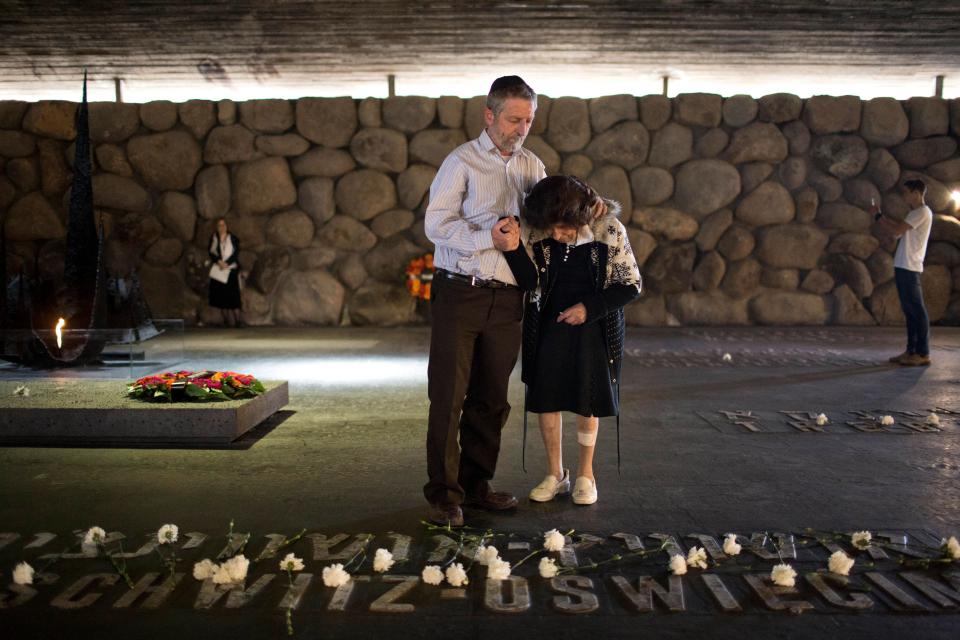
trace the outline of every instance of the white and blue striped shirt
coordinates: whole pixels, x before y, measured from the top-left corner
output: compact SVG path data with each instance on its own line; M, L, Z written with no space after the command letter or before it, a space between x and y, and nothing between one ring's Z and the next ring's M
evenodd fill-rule
M484 129L479 137L458 147L446 157L430 187L430 200L425 216L425 234L435 245L434 265L438 268L484 279L493 279L510 284L517 284L501 252L493 247L491 231L498 219L506 215L519 216L525 195L546 175L543 163L530 151L522 148L505 159Z

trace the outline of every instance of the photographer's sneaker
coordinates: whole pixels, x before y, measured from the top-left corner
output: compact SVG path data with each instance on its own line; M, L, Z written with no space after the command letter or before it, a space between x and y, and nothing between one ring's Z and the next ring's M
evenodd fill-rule
M929 356L917 354L911 354L900 360L899 364L903 366L928 366L931 364L931 360Z
M575 504L582 505L588 505L593 504L597 501L598 497L596 482L584 476L581 476L576 479L572 496L572 500Z
M547 502L551 500L556 496L568 493L570 490L569 470L564 469L562 478L558 480L554 475L547 475L545 479L538 485L532 489L529 495L530 500L538 502Z

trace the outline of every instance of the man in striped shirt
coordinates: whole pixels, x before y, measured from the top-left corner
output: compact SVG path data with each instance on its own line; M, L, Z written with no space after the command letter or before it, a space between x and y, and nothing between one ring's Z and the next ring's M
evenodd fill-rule
M427 442L428 481L423 492L431 507L430 519L437 524L459 526L463 524L462 504L496 511L514 508L518 500L508 493L494 491L490 486L499 453L501 432L509 414L508 381L519 352L522 294L501 251L516 249L519 243L518 215L525 195L546 174L542 162L522 145L530 129L537 106L536 93L517 75L498 78L491 86L484 111L486 127L479 137L456 148L443 162L431 186L425 221L425 234L435 245L434 263L436 268L431 297L432 330L428 372L429 412Z

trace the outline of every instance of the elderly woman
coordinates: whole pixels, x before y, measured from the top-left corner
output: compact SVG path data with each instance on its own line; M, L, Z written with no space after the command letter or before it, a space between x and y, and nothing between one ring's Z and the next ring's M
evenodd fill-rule
M208 252L212 263L209 274L209 305L220 309L226 325L233 327L242 326L241 311L242 304L238 271L238 262L239 242L236 236L229 232L225 218L219 218L216 222L216 229L212 235Z
M619 415L619 382L624 332L623 307L641 294L641 277L624 226L616 218L620 205L602 200L592 188L573 176L551 176L539 181L524 201L522 246L505 254L520 287L528 291L523 324L522 378L527 388L527 411L539 414L539 425L549 464L548 475L529 495L532 501L545 502L570 491L569 470L563 468L561 445L561 410L577 414L578 468L572 495L574 504L593 504L597 499L597 485L592 466L600 417Z

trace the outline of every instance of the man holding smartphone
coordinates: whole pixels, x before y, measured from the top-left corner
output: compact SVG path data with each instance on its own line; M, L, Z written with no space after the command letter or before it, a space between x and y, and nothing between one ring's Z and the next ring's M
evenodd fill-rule
M501 432L509 414L508 381L520 349L523 296L501 252L518 247L520 234L517 219L525 195L545 174L544 165L534 154L522 147L535 115L538 97L519 76L498 77L489 90L484 114L486 127L478 139L462 144L444 160L432 184L425 219L425 234L436 246L434 261L436 272L431 291L431 341L428 368L428 393L430 402L427 438L427 462L428 480L423 492L431 507L429 518L434 524L463 526L462 504L490 510L512 509L518 502L513 495L490 488L500 449Z
M903 221L885 216L873 202L872 211L883 230L900 239L896 251L894 260L895 280L902 310L906 319L907 337L907 348L901 355L891 357L889 362L906 366L929 366L931 362L929 348L929 317L924 303L921 282L924 260L933 219L932 211L925 203L926 184L920 180L907 180L903 185L904 198L912 209Z

